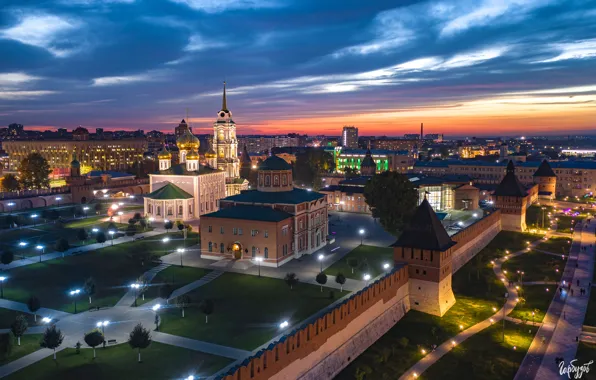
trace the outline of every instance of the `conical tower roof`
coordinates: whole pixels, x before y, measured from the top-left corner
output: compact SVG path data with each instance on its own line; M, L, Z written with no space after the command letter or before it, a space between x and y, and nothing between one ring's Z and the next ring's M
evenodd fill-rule
M555 174L547 160L543 160L540 165L536 171L533 175L535 177L556 177L556 174Z
M365 158L362 160L361 167L372 167L376 169L376 164L373 158L372 159L372 154L369 148L366 153Z
M505 176L501 182L497 187L493 195L500 196L505 196L524 197L527 195L527 191L521 183L515 174L515 168L513 163L514 162L510 160L507 166L506 172Z
M444 251L456 244L450 237L436 215L426 197L417 208L412 218L398 239L393 245L396 247L405 247L439 251Z
M246 145L244 145L243 150L241 157L241 165L252 165L252 161L251 161L249 153L248 153Z

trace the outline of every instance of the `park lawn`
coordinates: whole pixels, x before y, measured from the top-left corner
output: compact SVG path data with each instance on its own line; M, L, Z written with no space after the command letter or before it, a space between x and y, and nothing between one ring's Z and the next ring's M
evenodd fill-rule
M211 272L211 270L201 268L173 266L173 265L169 267L157 273L157 274L145 292L144 299L140 296L137 301L137 305L141 305L151 301L160 296L160 287L166 284L170 284L172 290L174 290L198 280L207 274Z
M204 299L211 299L214 304L214 312L209 317L208 323L205 323L205 317L196 306L185 309L185 318L181 318L181 310L173 307L160 312L162 318L161 331L172 334L248 350L252 350L268 341L281 332L278 325L286 319L292 326L299 323L348 293L344 292L324 290L322 293L319 286L301 283L295 285L293 291L280 279L232 273L225 273L213 281L188 293L194 306Z
M557 231L563 233L573 233L572 227L573 228L575 224L583 220L587 215L583 213L578 216L570 216L558 214L555 216L558 218L557 225Z
M536 249L542 250L557 254L563 254L568 255L570 246L571 239L564 237L554 237L554 236L536 246Z
M533 339L536 329L531 329L532 333L528 333L528 327L507 322L505 326L505 343L502 339L502 324L500 323L491 326L466 340L440 359L426 371L420 375L419 379L439 379L458 380L464 378L468 380L490 380L513 379Z
M548 213L550 212L553 213L553 206L547 206L531 205L526 211L526 223L528 227L539 228L547 228L550 226ZM542 207L545 207L544 211L543 212Z
M364 371L368 373L367 379L397 378L423 357L421 350L430 351L433 344L438 345L458 334L461 330L460 325L465 329L477 323L490 317L493 313L492 307L498 307L497 303L474 299L456 295L456 303L442 318L417 311L411 310L391 329L361 355L357 358L336 377L337 380L345 380L357 378L358 371ZM384 377L386 373L392 376Z
M514 309L509 315L511 317L527 320L529 324L531 321L538 322L542 321L555 294L558 296L558 286L552 285L527 285L522 288L521 299L524 299L517 303ZM546 291L547 287L550 291ZM532 316L532 312L534 312L534 316Z
M393 264L393 247L379 247L366 245L362 245L355 248L341 259L336 262L332 265L324 270L325 274L336 276L339 272L348 278L362 280L364 273L370 274L372 278L376 277L384 272L383 265L387 263ZM353 270L348 264L348 259L355 259L359 265Z
M4 292L7 299L26 303L30 295L35 295L40 299L42 307L52 308L69 312L74 312L73 299L68 295L69 291L78 288L82 290L82 286L87 278L93 277L96 283L97 292L92 298L92 305L88 301L86 295L82 294L78 297L78 310L85 310L89 307L102 307L113 306L125 293L129 284L137 279L141 274L157 265L151 258L163 255L166 251L170 252L174 250L181 244L179 240L174 240L175 234L168 234L171 239L167 244L162 242L163 234L133 242L124 243L112 246L106 243L104 248L78 255L46 261L12 269L9 273L10 279L6 282Z
M4 329L9 328L15 320L18 315L23 315L25 316L30 327L37 326L39 323L35 322L33 314L26 313L9 309L4 308L0 308L0 329ZM40 321L42 318L38 316L37 320Z
M2 360L0 360L0 365L4 365L10 362L18 359L31 353L41 349L39 343L42 338L43 334L26 334L21 337L21 346L17 345L17 339L15 339L12 351L10 355Z
M596 357L596 344L585 342L580 341L578 347L575 357L578 360L574 363L576 366L580 366L591 361L594 361ZM594 371L595 364L590 364L590 373L584 373L581 379L584 380L596 380L596 374ZM569 359L565 360L565 365L569 365Z
M524 272L522 279L524 283L536 281L559 281L567 262L560 256L556 256L542 253L531 250L521 255L512 258L503 263L502 269L507 271L507 277L511 280L518 282L519 280L517 270Z
M34 380L55 379L72 380L76 379L97 380L130 379L156 380L177 378L185 378L191 374L203 378L213 374L230 363L229 359L156 342L152 342L147 349L141 350L142 362L137 364L137 350L133 350L128 344L123 344L97 349L97 358L93 360L93 349L82 349L78 355L74 348L68 348L57 353L57 362L50 356L36 363L26 367L5 378L9 380Z
M596 327L596 290L595 292L593 288L590 293L590 297L587 310L586 312L585 319L583 324Z

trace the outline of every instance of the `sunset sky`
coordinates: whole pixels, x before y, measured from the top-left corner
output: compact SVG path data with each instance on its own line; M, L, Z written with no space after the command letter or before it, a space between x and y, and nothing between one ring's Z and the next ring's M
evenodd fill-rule
M460 136L592 133L596 125L596 1L510 0L430 1L365 0L2 0L0 15L0 127L14 122L41 129L83 126L88 128L161 130L171 132L188 110L195 133L208 133L221 105L222 81L228 82L228 105L241 134L259 133L268 134L295 132L313 134L339 135L342 125L357 125L361 135L400 135L417 132L422 121L426 132Z

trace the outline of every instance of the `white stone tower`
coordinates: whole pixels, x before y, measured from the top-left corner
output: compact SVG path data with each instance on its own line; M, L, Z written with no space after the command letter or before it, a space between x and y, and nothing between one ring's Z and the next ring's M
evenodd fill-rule
M224 171L228 180L233 180L239 177L239 161L237 153L238 144L236 134L236 126L232 118L232 113L227 109L226 92L226 83L224 82L222 109L218 112L217 119L214 124L213 150L217 156L217 168Z

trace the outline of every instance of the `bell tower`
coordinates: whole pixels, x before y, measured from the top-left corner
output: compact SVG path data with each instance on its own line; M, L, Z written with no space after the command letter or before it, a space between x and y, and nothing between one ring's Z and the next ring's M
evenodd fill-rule
M217 159L217 168L226 172L226 178L233 180L239 177L239 172L238 145L236 133L236 126L232 118L232 112L227 108L226 87L226 81L224 84L222 102L222 107L217 115L217 119L213 125L214 130L213 143L213 149Z

